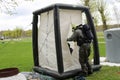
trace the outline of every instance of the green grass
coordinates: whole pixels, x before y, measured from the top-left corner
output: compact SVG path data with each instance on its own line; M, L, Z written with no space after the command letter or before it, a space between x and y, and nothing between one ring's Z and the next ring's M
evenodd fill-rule
M105 42L105 41L104 37L98 37L98 42Z
M103 43L99 43L99 52L101 57L105 57L106 55L106 45Z
M3 41L0 41L0 69L4 68L13 67L18 67L20 71L31 71L33 66L33 59L32 48L32 44L31 39L27 38L28 39L17 40L5 41L3 44ZM101 67L100 71L95 72L91 75L87 77L87 80L120 80L120 67L116 67L102 66L102 69ZM100 38L98 38L99 44L100 56L104 56L107 54L105 54L106 52L105 43L99 43L101 42L105 42L103 35L103 32L99 32L97 33L98 37L102 37Z
M103 32L97 32L98 39L99 47L99 52L101 57L105 57L106 55L106 47L105 43L106 45Z
M97 36L100 37L104 37L104 33L101 31L102 32L97 32Z
M105 57L106 55L106 47L105 43L99 43L99 54L101 57ZM90 59L93 59L93 46L91 46L91 52Z
M120 80L120 67L112 67L106 66L102 66L101 70L93 73L93 74L87 77L87 80Z
M3 44L1 40L0 45L0 66L1 70L3 68L15 67L19 68L20 71L30 71L32 69L33 65L32 49L32 46L31 41L26 42L28 41L23 41L19 40L21 41L5 41Z
M106 66L102 66L102 69L101 67L100 71L95 72L91 75L87 77L87 80L120 80L120 67L117 67L113 66L115 67ZM100 55L101 57L105 57L106 55L106 48L104 36L103 32L97 32L99 44L99 49ZM90 56L93 57L93 56L94 55ZM102 42L102 43L101 44L101 42ZM93 53L93 52L92 51L92 53Z

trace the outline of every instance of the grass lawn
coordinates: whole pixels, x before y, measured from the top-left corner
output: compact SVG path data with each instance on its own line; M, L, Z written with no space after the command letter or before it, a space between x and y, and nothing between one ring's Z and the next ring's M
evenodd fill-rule
M120 67L112 67L106 66L102 66L101 70L93 73L93 74L87 77L87 80L120 80Z
M14 67L18 67L20 71L31 71L32 67L33 67L33 63L32 50L32 45L31 40L25 41L27 40L17 40L15 41L5 41L4 44L1 40L0 43L0 69L5 68Z
M101 67L100 71L95 72L90 76L87 77L87 80L120 80L120 67L112 67L106 66L102 66L102 69ZM101 57L105 57L106 55L106 48L105 41L104 37L103 32L98 32L97 35L98 35L99 49L100 55ZM94 55L90 56L93 57L93 56Z
M32 45L31 39L22 39L22 40L6 41L3 43L4 42L0 41L0 69L4 68L13 67L18 67L20 71L32 71L33 63ZM87 80L120 80L120 67L116 67L102 66L101 70L97 72L95 72L90 76L87 77ZM100 56L105 56L105 43L99 43L100 52ZM103 37L103 33L101 32L96 34L100 36L100 38L98 38L98 41L101 42L105 42L104 38Z

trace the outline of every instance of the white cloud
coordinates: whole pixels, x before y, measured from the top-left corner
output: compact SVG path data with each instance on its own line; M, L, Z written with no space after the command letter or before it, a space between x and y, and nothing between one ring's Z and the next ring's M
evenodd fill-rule
M71 4L75 3L74 4L78 2L80 0L35 0L32 2L33 1L16 0L17 1L19 6L17 7L16 8L16 13L18 14L10 15L3 13L1 13L0 18L0 31L3 30L11 29L9 30L16 28L16 27L20 27L24 29L30 29L33 27L30 25L32 21L32 15L33 11L34 11L41 8L49 5L55 3L66 3Z
M108 3L110 3L108 13L109 11L110 16L111 20L110 18L109 24L120 24L120 12L119 14L120 10L119 7L120 9L120 3L115 1L116 0L112 0Z
M81 1L79 0L34 0L33 2L31 1L17 0L15 1L17 1L19 6L17 7L16 8L16 13L18 14L10 15L3 13L0 14L0 31L2 30L13 29L17 27L20 27L24 29L31 29L32 27L32 25L30 25L32 21L32 15L33 11L37 10L43 7L47 6L51 4L58 3L62 3L73 4L77 4Z

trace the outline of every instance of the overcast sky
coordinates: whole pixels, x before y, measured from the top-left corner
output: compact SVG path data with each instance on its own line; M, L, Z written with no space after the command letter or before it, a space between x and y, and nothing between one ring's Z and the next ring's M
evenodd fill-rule
M10 15L4 13L0 13L0 31L2 30L6 30L10 29L11 30L16 28L17 27L27 30L27 29L31 29L32 27L31 23L32 21L32 12L41 8L49 5L55 3L60 3L75 4L79 4L77 3L81 1L79 0L34 0L32 3L31 1L17 0L19 1L18 6L17 5L15 12L18 14ZM107 0L111 3L112 3L115 1L113 0ZM119 3L115 3L116 6L118 6L118 4L120 5Z

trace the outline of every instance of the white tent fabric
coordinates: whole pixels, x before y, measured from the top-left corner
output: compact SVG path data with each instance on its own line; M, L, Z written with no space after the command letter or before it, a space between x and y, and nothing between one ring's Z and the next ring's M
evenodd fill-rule
M54 18L53 14L54 14L53 10L47 12L41 13L40 18L40 25L38 31L38 43L39 53L38 51L39 55L39 63L42 67L50 69L55 71L59 71L57 69L57 62L56 53L55 42L54 25ZM72 46L74 50L73 51L72 56L70 53L68 45L66 39L67 41L67 39L72 33L72 29L71 24L73 24L78 25L82 23L82 15L81 11L77 10L69 10L61 9L59 10L60 14L59 16L60 20L60 29L61 37L62 53L63 57L64 71L68 71L81 68L80 63L79 65L78 48L76 43L71 45L74 45Z
M74 45L73 43L72 49L73 47L73 52L71 56L70 51L66 40L68 40L66 39L72 35L72 24L78 25L81 24L82 20L81 22L82 18L81 20L82 17L80 16L82 16L81 11L77 10L70 10L60 9L60 25L61 37L62 49L63 57L64 67L64 71L67 71L76 69L80 68L79 60L78 57L79 59L78 55L79 57L78 53L79 49L78 51L78 47L76 43Z
M53 17L53 9L52 11L46 12L41 14L40 17L40 26L38 32L38 41L39 55L39 63L42 67L49 68L49 69L57 71L57 64L56 55L55 40L54 29L54 25L53 20L54 22Z

